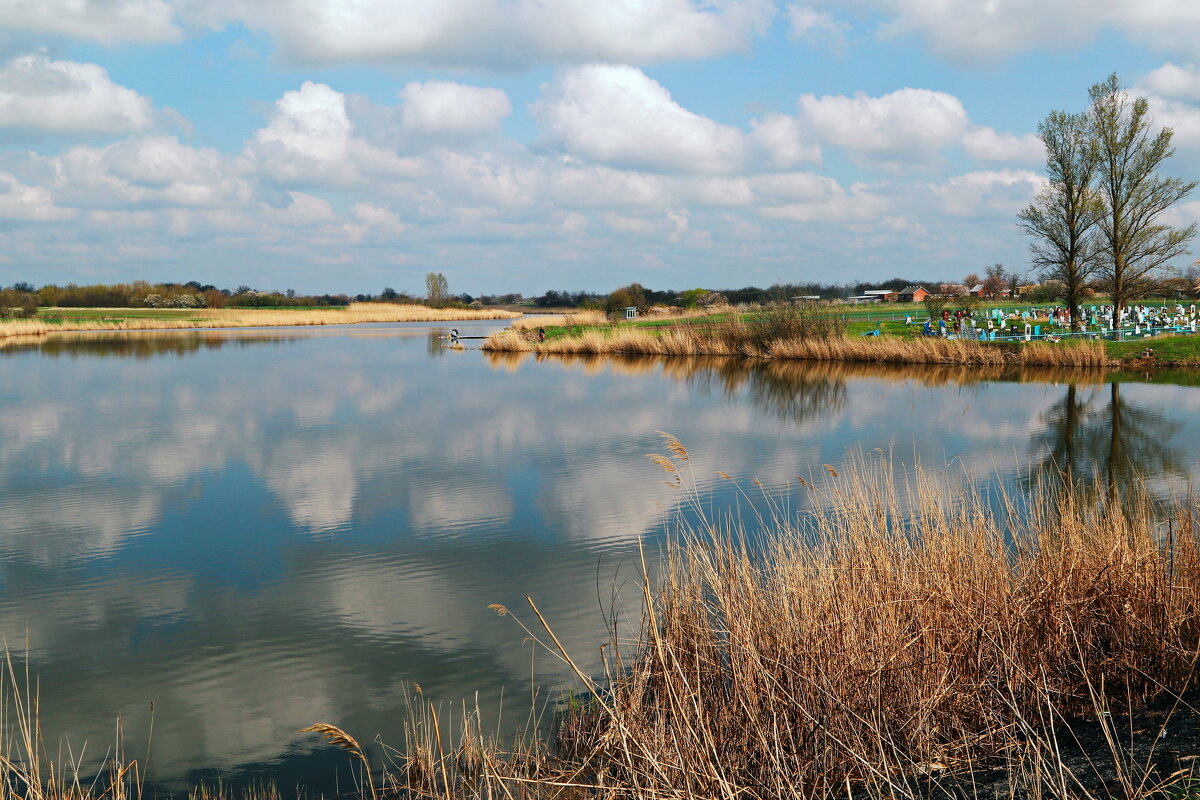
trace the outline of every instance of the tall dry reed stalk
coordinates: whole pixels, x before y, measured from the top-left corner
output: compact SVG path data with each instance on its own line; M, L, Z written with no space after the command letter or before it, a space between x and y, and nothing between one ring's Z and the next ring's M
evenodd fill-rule
M774 517L757 543L736 528L701 522L669 547L656 585L646 578L643 639L635 647L614 640L607 666L606 681L579 675L596 693L597 731L578 767L608 797L832 798L845 797L991 796L978 782L987 767L1000 767L1000 782L1023 796L1041 796L1061 787L1067 796L1105 797L1110 790L1090 772L1116 774L1128 797L1150 797L1183 774L1158 744L1162 718L1138 716L1155 702L1195 696L1196 661L1200 653L1200 549L1194 508L1182 503L1164 516L1133 489L1118 498L1086 494L1071 484L1041 486L1029 499L992 498L920 471L908 483L895 476L888 462L861 462L849 469L828 468L826 485L812 491L814 510L796 518ZM652 458L687 487L690 467L682 445L670 438L670 452ZM1123 740L1138 726L1150 744L1126 749ZM1117 706L1126 709L1128 726L1115 724ZM1199 756L1200 741L1182 743ZM1087 742L1088 725L1103 732Z
M16 336L42 335L60 331L166 330L205 328L297 326L391 322L444 322L479 319L517 319L522 315L514 312L486 309L434 309L423 306L374 303L354 303L347 307L320 310L298 309L206 309L193 312L182 318L165 318L141 317L113 320L64 317L62 321L53 323L38 319L0 321L0 339ZM110 310L115 317L130 309L93 309L99 313ZM179 314L178 310L165 313Z

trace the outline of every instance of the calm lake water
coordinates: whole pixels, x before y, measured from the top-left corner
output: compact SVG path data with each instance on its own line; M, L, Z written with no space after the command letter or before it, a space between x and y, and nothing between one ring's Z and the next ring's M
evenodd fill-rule
M715 515L742 503L737 486L799 504L785 486L844 460L847 452L889 451L897 464L943 465L972 479L1013 483L1051 462L1093 464L1112 479L1127 480L1133 464L1159 494L1182 490L1200 473L1200 388L1132 381L1113 386L1087 374L738 363L718 360L535 359L447 349L437 337L450 326L400 325L67 336L0 348L0 628L16 661L39 680L47 748L54 753L65 736L90 766L110 747L118 714L132 753L142 753L153 720L152 766L156 780L171 788L217 774L235 784L266 775L327 791L347 776L345 761L298 728L331 721L361 739L400 745L405 687L416 681L428 700L478 702L488 719L524 720L533 684L553 685L564 673L547 654L532 649L515 623L486 608L498 602L529 618L524 595L531 595L584 668L595 667L604 627L600 610L621 587L636 583L639 538L655 551L682 499L644 454L664 451L657 431L671 431L687 445L703 505ZM483 335L496 323L461 323L464 334Z

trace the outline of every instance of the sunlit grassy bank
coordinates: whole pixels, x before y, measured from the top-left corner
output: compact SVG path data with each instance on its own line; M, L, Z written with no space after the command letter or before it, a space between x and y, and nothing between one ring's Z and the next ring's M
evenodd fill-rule
M729 309L671 316L653 316L633 321L607 322L594 313L524 320L489 338L483 349L495 352L528 352L583 355L740 356L757 358L904 364L952 364L976 366L1015 365L1100 368L1134 364L1138 367L1200 367L1200 336L1171 334L1117 341L1052 337L1033 341L982 341L972 337L921 336L921 326L900 321L850 322L824 308L782 305L735 313ZM541 328L546 339L534 332L531 328Z
M517 319L521 314L507 311L488 309L434 309L423 306L374 303L356 303L344 308L291 309L43 309L38 318L0 321L0 337L39 335L57 331L156 330L207 328L293 326L393 322L455 321L477 319Z
M485 350L514 352L529 351L543 353L698 356L745 356L762 358L895 363L994 365L1017 364L1051 366L1102 367L1116 364L1100 341L1061 343L1034 342L1005 344L926 337L907 339L891 337L851 337L840 334L812 337L760 334L744 323L735 321L711 325L674 325L658 329L627 327L608 327L583 330L576 335L557 336L541 342L518 331L503 331L492 336L483 344Z
M578 688L552 730L500 738L473 708L436 707L417 690L410 698L406 737L381 760L361 745L372 732L346 732L327 723L312 729L359 767L361 797L522 798L995 798L1194 799L1200 772L1200 716L1195 708L1200 635L1200 531L1194 502L1155 507L1132 486L1111 484L1085 491L1065 475L1014 498L989 496L942 473L920 472L906 479L885 459L827 467L820 481L799 484L813 510L797 514L768 505L754 533L707 515L684 445L668 437L664 453L652 456L693 514L644 578L640 606L620 610L642 620L640 637L605 642L602 674L583 673L536 607L494 610L521 626L512 632L559 656ZM25 800L100 800L142 797L143 769L116 750L101 781L76 777L44 756L49 748L37 738L36 709L26 705L8 714L0 766L0 796Z

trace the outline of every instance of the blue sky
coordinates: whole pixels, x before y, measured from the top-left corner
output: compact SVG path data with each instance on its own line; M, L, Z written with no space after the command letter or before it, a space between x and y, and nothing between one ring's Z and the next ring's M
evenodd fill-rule
M1132 91L1150 98L1155 121L1177 131L1170 171L1191 179L1200 166L1200 3L1188 0L608 0L0 0L0 284L185 279L307 292L421 290L426 271L444 271L454 292L606 290L634 280L655 288L721 288L774 282L880 280L899 275L958 280L997 261L1024 270L1028 245L1013 221L1040 186L1042 170L1036 124L1050 109L1082 109L1088 86L1116 70ZM1171 223L1200 219L1199 197L1174 209Z

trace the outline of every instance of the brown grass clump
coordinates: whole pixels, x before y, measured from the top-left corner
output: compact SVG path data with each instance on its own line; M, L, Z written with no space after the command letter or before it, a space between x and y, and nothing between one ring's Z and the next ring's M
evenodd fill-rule
M602 311L594 310L580 310L564 314L536 314L528 315L512 323L511 328L517 330L535 330L540 327L568 327L576 325L601 325L606 323L607 319Z
M61 331L165 330L207 328L291 326L394 322L456 321L479 319L517 319L520 313L489 309L434 309L423 306L376 303L354 303L344 308L312 309L201 309L180 317L179 310L167 310L172 318L141 316L112 320L66 317L60 322L53 323L38 319L0 321L0 339L15 336L43 335ZM100 314L108 310L116 317L130 309L92 309Z
M600 724L582 766L613 797L918 797L932 792L981 797L991 792L976 784L986 767L999 767L1007 793L1108 797L1115 782L1126 797L1149 797L1179 776L1153 754L1167 719L1139 716L1154 701L1175 701L1192 686L1200 647L1200 541L1193 512L1181 505L1164 517L1129 491L1096 498L1072 487L1042 487L1027 503L995 502L968 488L948 489L925 473L905 485L884 463L829 470L824 489L813 491L816 510L790 522L779 517L765 541L751 546L740 532L704 523L670 547L656 587L647 578L644 601L645 634L631 656L609 658L605 683L594 683ZM1098 731L1078 764L1065 755L1090 725ZM684 474L688 465L675 453L655 459L665 468ZM1150 750L1123 746L1139 727ZM1131 712L1127 723L1115 724L1118 706ZM630 643L614 642L612 652L630 652Z

